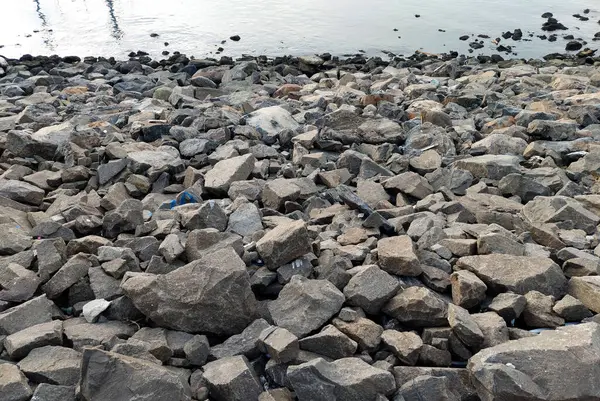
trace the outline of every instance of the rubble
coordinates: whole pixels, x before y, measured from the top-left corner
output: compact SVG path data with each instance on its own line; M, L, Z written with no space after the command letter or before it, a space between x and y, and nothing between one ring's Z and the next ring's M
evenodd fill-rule
M36 58L6 61L0 81L0 400L82 400L371 401L426 399L462 400L551 400L600 399L597 386L600 298L600 213L598 96L598 67L575 59L543 61L464 59L427 56L391 60L316 56L203 60L176 54L161 63L139 55L127 61L99 58Z

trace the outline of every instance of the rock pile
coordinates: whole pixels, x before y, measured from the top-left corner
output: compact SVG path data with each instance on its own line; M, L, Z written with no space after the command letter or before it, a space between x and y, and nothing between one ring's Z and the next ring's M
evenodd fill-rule
M391 63L358 57L345 61L324 57L194 60L178 54L163 64L141 57L122 62L87 57L0 59L0 266L0 401L100 400L336 401L600 400L600 245L600 68L567 61L532 63L425 58Z

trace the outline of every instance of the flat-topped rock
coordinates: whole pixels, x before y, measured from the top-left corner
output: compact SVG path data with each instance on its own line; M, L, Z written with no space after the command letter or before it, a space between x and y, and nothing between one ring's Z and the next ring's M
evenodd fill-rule
M476 275L491 289L497 293L501 292L510 291L523 295L532 290L557 297L561 297L566 292L567 280L559 267L551 259L500 254L489 255L467 256L459 259L456 264L458 268L470 271Z

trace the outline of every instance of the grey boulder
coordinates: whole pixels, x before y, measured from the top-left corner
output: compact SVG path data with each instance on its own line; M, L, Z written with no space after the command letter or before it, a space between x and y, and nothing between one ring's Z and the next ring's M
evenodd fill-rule
M531 290L535 290L547 295L552 295L559 298L566 293L567 281L560 267L548 258L516 256L504 254L488 255L468 256L460 258L455 265L459 268L471 271L476 275L490 288L497 293L509 291L524 295Z
M28 384L27 379L19 369L14 365L6 363L2 363L0 366L0 400L5 401L28 401L33 393Z
M597 380L600 375L600 324L588 323L574 326L562 327L556 330L543 331L537 336L507 342L484 350L473 356L467 365L481 401L502 400L537 401L545 400L550 401L600 400L600 388L597 384Z
M231 401L238 401L257 400L262 390L259 379L247 359L243 356L232 356L223 358L209 363L204 366L204 378L208 384L210 393L216 400Z
M305 223L302 221L292 221L280 224L266 234L258 241L256 245L258 253L263 259L268 267L273 270L304 255L312 251L312 249Z
M205 174L205 187L208 191L217 195L226 195L232 183L237 181L246 180L252 172L256 160L252 154L245 154L247 155L233 157L228 159L217 162L213 168Z
M276 325L288 330L300 338L319 328L340 310L345 300L344 295L332 284L326 280L310 280L296 274L291 280L281 291L277 299L269 303L269 310Z
M141 273L127 273L121 285L122 289L140 311L160 326L193 333L202 332L220 335L230 335L239 333L254 320L256 313L256 301L250 287L249 276L244 263L232 248L228 247L209 254L165 275L156 275Z
M188 383L183 381L180 375L166 368L151 362L97 349L86 349L83 354L81 366L81 379L79 383L83 399L90 401L102 400L121 401L129 401L133 399L140 401L186 401L191 400L191 391Z
M357 358L343 358L330 363L321 358L317 358L303 364L289 367L287 375L299 401L376 401L379 395L390 395L394 392L396 385L393 375L388 371L376 368Z
M33 349L27 356L18 363L19 367L31 381L39 383L45 383L61 385L74 385L78 382L81 363L81 353L69 348L58 346L46 346Z

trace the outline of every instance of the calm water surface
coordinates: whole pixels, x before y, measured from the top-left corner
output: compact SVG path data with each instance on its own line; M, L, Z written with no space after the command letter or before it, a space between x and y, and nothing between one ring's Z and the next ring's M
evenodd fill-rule
M456 51L467 52L468 44L457 39L464 34L487 34L494 38L506 30L522 29L527 39L527 32L541 33L542 13L549 11L571 30L567 32L589 41L592 48L600 48L600 42L590 42L594 34L600 30L600 1L596 0L297 0L293 1L269 0L1 0L0 8L0 54L14 58L23 54L96 55L123 57L130 51L146 50L156 57L164 50L176 50L199 57L213 55L219 46L223 46L225 55L258 54L274 55L328 52L336 54L355 53L359 50L375 55L384 50L400 54L409 54L418 49L430 52ZM559 40L553 44L534 37L531 42L502 41L513 46L520 57L538 57L553 52L564 51L565 41L559 31ZM571 15L590 7L590 21L582 22ZM474 54L490 54L495 48L488 38L485 49L476 50ZM239 42L230 41L229 37L236 34L242 36ZM149 37L152 32L160 35L155 38Z

